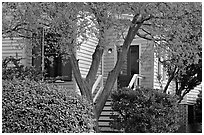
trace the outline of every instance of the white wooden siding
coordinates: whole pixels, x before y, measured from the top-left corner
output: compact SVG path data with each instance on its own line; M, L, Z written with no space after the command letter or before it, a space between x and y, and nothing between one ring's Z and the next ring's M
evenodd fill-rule
M18 38L12 38L14 39L6 38L2 38L2 59L7 58L5 57L9 57L11 56L17 58L22 58L22 60L20 62L23 64L25 64L26 60L25 62L25 54L23 53L25 49L24 50L25 45L26 44L22 42L22 39ZM9 65L9 66L13 66L11 65L13 64Z
M158 89L163 90L167 83L168 79L166 71L165 71L163 66L161 66L161 74L162 78L161 79L159 83L159 81L157 77L158 77L158 57L156 57L156 53L154 53L154 74L153 78L154 76L153 82L154 80L153 84L153 88L156 89ZM167 93L174 94L175 92L175 82L173 81L172 80L169 86L168 85Z
M140 64L141 64L140 73L143 77L144 75L144 79L141 80L141 86L151 88L153 87L153 59L152 60L153 52L153 46L151 42L143 39L142 41L141 39L139 40L141 44L141 49Z
M153 87L153 58L153 46L151 42L141 38L137 37L136 36L131 45L139 45L139 63L139 74L140 74L145 77L141 80L141 86L151 88ZM122 67L122 69L123 73L127 71L123 69L126 69L126 62L125 62ZM122 45L124 40L121 40L117 43L120 45ZM110 60L109 59L110 63L115 63Z
M202 90L202 84L201 84L197 86L187 94L186 95L182 101L181 100L181 104L186 104L191 105L196 103L196 99L198 98L199 91Z
M105 45L104 56L104 85L105 83L109 73L110 72L112 71L116 63L117 59L117 50L116 46L118 45L118 42L115 41L117 41L115 37L117 37L114 35L116 34L112 32L112 28L111 30L110 28L107 36L107 40L110 42L106 44L108 45L106 47ZM116 84L117 80L114 85L113 89L116 89L117 87L117 82ZM110 49L112 49L112 52L110 53L108 53L109 48Z
M79 60L78 62L80 71L83 78L85 78L87 75L91 65L92 61L92 56L98 43L98 39L93 37L90 37L88 40L81 44L81 45L77 51L77 59ZM98 75L102 74L101 65L100 63L99 68L97 72L97 75L95 79L97 79ZM79 88L76 83L76 88L79 93ZM100 87L97 87L97 91L99 88Z
M17 41L21 39L17 38L13 39L7 38L2 38L2 56L3 58L11 56L15 57L22 58L23 52L23 44L22 44Z
M88 40L81 44L80 48L77 51L77 59L80 61L78 62L80 71L83 78L85 78L88 72L91 65L92 59L92 54L93 54L98 42L98 39L94 38L89 38ZM100 71L100 68L99 69Z
M15 38L11 40L10 38L2 38L2 59L6 58L7 57L11 56L15 57L18 56L18 58L23 58L21 62L23 65L27 66L31 66L32 64L32 49L28 47L30 46L25 46L26 42L26 41L19 38ZM75 89L75 82L73 77L73 81L69 82L57 83L54 84L65 87L69 89ZM11 64L10 66L12 66Z

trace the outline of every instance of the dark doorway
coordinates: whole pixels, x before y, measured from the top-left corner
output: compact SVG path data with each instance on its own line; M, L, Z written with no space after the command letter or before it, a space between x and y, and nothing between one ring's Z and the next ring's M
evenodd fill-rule
M118 84L119 88L123 87L127 87L131 79L134 74L139 74L139 45L134 45L130 46L126 59L125 63L123 64L121 72L119 76L118 77Z
M130 48L128 52L127 61L127 74L130 75L139 74L139 60L138 62L139 58L139 45L134 45L136 46L130 46Z

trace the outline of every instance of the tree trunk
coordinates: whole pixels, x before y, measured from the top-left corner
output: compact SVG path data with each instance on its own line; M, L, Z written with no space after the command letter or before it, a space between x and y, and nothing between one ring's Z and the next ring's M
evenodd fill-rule
M164 93L166 93L169 86L171 82L174 78L176 71L177 68L175 67L173 72L172 72L170 77L168 79L167 84L166 84L164 89L163 92Z
M86 80L92 88L93 85L95 80L95 78L97 74L98 69L101 61L104 50L104 47L102 47L103 45L102 39L99 39L98 45L96 47L95 51L92 56L92 61L91 66L88 73L86 77Z
M140 23L135 26L131 26L128 31L128 33L123 44L122 49L123 50L119 51L119 56L117 60L117 62L114 68L111 72L109 72L106 82L105 86L104 86L103 90L96 100L96 106L95 104L97 115L97 119L98 119L103 109L106 102L106 101L110 95L115 82L120 72L121 68L123 64L129 48L135 36L137 31L138 31L142 24L143 23ZM136 16L133 19L134 24L136 21L134 20L139 18L135 18Z
M75 79L79 87L81 94L81 95L86 97L91 104L92 102L93 97L92 99L92 97L91 88L87 82L83 79L80 73L80 72L77 60L74 53L72 51L71 56L70 58L72 67L75 67L73 68L72 68Z
M106 83L102 92L98 97L96 100L96 105L95 103L93 111L97 122L107 100L110 94L116 80L118 76L121 69L122 65L124 62L125 57L127 54L129 47L133 40L136 34L143 23L143 19L142 15L136 15L133 17L132 24L134 25L131 25L128 31L128 33L123 44L122 49L119 53L119 57L115 66L113 70L110 72L106 81ZM86 80L83 80L81 76L78 64L75 56L73 52L71 55L71 63L74 68L73 67L74 76L79 87L81 94L86 96L90 102L91 103L93 103L91 88L92 88L97 72L100 62L103 53L103 49L101 44L100 46L101 42L99 42L99 43L93 55L92 60L92 64L90 68L90 70L87 76ZM98 131L98 127L96 124L96 131Z
M97 112L95 106L93 105L94 119L95 119L94 128L95 132L98 133L99 131L98 123Z
M92 87L94 83L97 73L101 60L104 50L104 49L105 48L101 47L103 43L100 39L96 47L95 51L92 56L92 61L91 66L87 75L86 79L83 79L81 75L77 60L73 50L72 50L70 58L72 67L75 67L73 68L72 68L74 76L78 86L79 86L80 91L81 95L86 97L89 102L89 103L93 105L93 98L92 91ZM93 112L94 114L93 119L95 119L96 120L94 130L97 132L99 132L98 126L98 122L97 113L95 106L93 106Z

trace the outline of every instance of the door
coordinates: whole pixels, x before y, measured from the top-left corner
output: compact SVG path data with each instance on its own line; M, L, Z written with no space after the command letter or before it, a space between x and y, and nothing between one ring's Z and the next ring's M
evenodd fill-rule
M120 74L118 78L118 84L119 88L123 87L127 87L131 79L134 74L139 74L139 45L133 45L131 46L130 46L125 62L122 67L121 73Z

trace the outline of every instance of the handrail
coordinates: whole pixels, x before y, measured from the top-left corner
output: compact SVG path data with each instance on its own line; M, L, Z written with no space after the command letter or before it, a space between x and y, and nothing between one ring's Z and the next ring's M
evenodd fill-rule
M100 87L100 88L93 99L93 102L94 104L97 98L103 90L103 87Z
M136 80L137 82L137 75L139 74L134 74L128 86L128 88L131 88L133 85Z
M134 83L135 88L134 86L135 89L138 83L138 78L141 79L145 78L143 76L138 74L134 74L128 86L128 88L132 88L132 87Z
M96 88L101 81L103 77L103 75L99 75L92 88L92 94L95 92Z
M92 94L96 92L95 91L97 87L99 84L100 82L101 84L101 85L99 89L93 99L94 104L97 98L103 90L103 75L99 75L94 84L92 88Z

